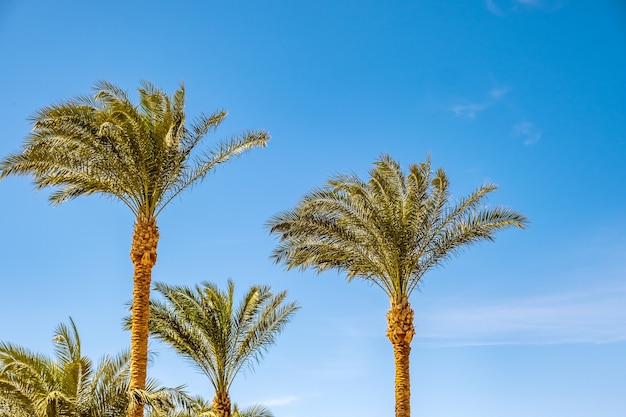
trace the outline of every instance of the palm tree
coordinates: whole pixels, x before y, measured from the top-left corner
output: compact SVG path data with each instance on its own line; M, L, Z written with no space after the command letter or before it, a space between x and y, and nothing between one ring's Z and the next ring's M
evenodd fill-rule
M495 231L513 226L525 228L526 219L523 215L504 207L486 208L480 206L487 195L496 189L495 185L483 185L471 194L455 203L450 203L449 182L443 168L431 173L430 159L423 163L411 165L406 177L397 162L383 154L371 171L368 183L353 175L339 175L328 181L326 186L306 194L294 209L277 214L268 221L269 231L279 235L280 242L271 255L276 263L284 263L288 269L298 267L302 270L311 267L319 273L328 269L335 269L346 273L348 281L359 278L377 285L389 296L391 306L387 316L387 335L393 346L396 372L395 383L396 417L410 417L410 390L409 367L410 345L414 334L413 311L409 302L409 297L427 271L442 264L468 245L483 240L493 240Z
M95 368L90 358L82 355L80 338L74 322L70 317L70 326L61 323L55 331L53 339L55 358L32 352L22 347L6 342L0 344L0 416L4 408L7 414L13 416L60 417L109 417L123 415L133 402L128 390L129 374L129 352L124 352L115 356L105 355ZM140 393L155 412L184 406L189 398L178 388L172 389L161 387L153 379L148 379L146 389Z
M294 313L299 308L296 302L285 303L286 290L274 295L268 286L254 286L249 289L238 306L234 306L234 282L229 280L226 292L222 291L214 284L205 282L192 288L181 286L170 286L163 283L156 283L154 288L163 296L164 301L151 301L149 326L151 335L171 346L179 353L190 360L207 376L215 391L210 407L203 407L204 413L208 412L213 417L247 416L254 417L268 417L272 415L265 407L256 406L242 411L232 410L229 389L239 371L244 367L250 368L262 358Z
M148 82L142 82L139 90L139 106L133 105L124 91L105 81L94 84L95 97L80 97L39 110L33 118L34 126L21 151L10 155L0 162L0 179L12 175L31 175L37 188L52 187L56 190L49 197L55 205L78 196L98 193L121 201L130 208L135 218L130 254L134 267L131 343L131 390L145 390L148 355L148 322L151 273L157 258L157 246L159 235L156 219L160 212L179 194L204 178L211 171L234 156L255 147L266 145L270 135L263 131L249 132L224 143L201 155L194 154L194 149L209 131L217 127L226 115L225 110L200 116L189 128L185 126L185 90L183 84L171 97ZM143 408L140 403L134 412L134 417L143 417Z
M185 409L181 408L170 410L164 413L160 413L156 410L147 417L214 417L217 415L212 411L211 403L207 401L201 396L197 396L192 398L189 404ZM233 408L232 417L273 417L273 415L269 409L261 405L253 405L240 410L236 404L233 404Z

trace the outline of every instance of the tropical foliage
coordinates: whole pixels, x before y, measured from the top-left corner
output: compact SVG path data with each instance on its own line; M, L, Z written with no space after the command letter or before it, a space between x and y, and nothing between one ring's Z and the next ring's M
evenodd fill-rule
M211 403L207 401L201 396L195 396L191 401L189 406L185 409L179 408L162 413L155 412L150 414L149 417L214 417L216 416L211 407ZM233 404L232 417L273 417L273 415L269 409L261 405L254 405L240 410L237 404Z
M183 286L170 286L163 283L155 283L155 290L163 296L163 301L151 300L149 326L151 335L171 346L179 353L193 362L195 366L207 376L215 392L213 400L209 407L199 406L203 413L217 417L241 416L254 417L266 417L272 414L264 407L256 406L243 410L231 407L229 389L236 376L244 367L251 368L263 357L299 307L296 302L286 302L286 291L273 294L268 286L253 286L244 295L237 307L234 301L235 285L229 279L226 291L220 290L215 284L206 282L191 288Z
M253 148L266 145L269 137L265 131L249 132L222 143L202 154L196 153L196 147L208 132L216 128L226 116L225 110L208 115L201 115L188 127L185 123L185 90L182 85L171 97L148 82L142 82L139 90L139 105L134 105L122 89L105 81L96 83L94 97L82 96L39 110L33 118L33 129L20 151L0 161L0 179L12 175L27 175L32 177L37 189L52 187L55 191L49 196L54 205L82 195L100 194L120 201L130 208L135 217L135 223L130 254L134 267L134 279L131 340L131 372L130 389L144 390L148 357L148 319L151 272L156 261L159 236L156 219L165 206L182 192L205 178L207 174L236 155ZM129 416L143 417L143 407L140 403Z
M449 180L443 168L432 173L430 161L411 165L407 174L403 173L399 164L387 155L383 155L369 172L370 178L366 183L354 175L339 175L331 179L323 188L315 189L304 196L294 209L280 213L270 219L268 225L271 233L276 233L281 240L271 255L276 263L284 263L288 268L312 268L318 272L334 269L344 272L349 282L357 277L379 287L389 296L391 306L387 316L388 326L387 335L393 346L396 371L395 388L397 417L410 417L410 390L409 367L410 344L414 334L413 311L409 303L409 296L418 285L426 272L443 264L464 247L483 240L493 240L495 232L510 227L525 227L527 220L523 215L505 207L483 207L486 196L497 189L493 184L483 185L469 195L454 202L450 202Z
M71 318L69 326L61 323L55 331L53 341L55 357L51 358L45 355L34 353L25 348L6 342L0 344L0 416L25 417L115 417L124 415L135 398L140 397L154 413L163 413L175 407L184 407L189 400L179 388L171 389L159 386L155 380L148 379L146 389L129 396L129 356L128 351L114 356L105 355L95 367L90 359L82 354L80 338L74 322Z

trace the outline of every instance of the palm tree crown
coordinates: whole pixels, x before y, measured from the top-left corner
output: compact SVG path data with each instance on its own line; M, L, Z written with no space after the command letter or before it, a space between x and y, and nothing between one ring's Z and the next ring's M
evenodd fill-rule
M0 396L6 408L11 410L11 415L45 417L108 417L124 415L131 401L128 393L129 371L129 353L124 352L114 356L106 355L94 366L90 358L82 355L80 338L74 322L70 317L70 325L61 324L57 327L53 339L55 358L32 352L25 348L6 342L0 343ZM156 381L149 379L145 390L142 394L148 404L152 404L151 411L162 411L186 404L188 398L178 389L169 389L159 386Z
M481 186L468 196L454 203L450 201L449 182L443 168L431 173L430 160L409 166L409 172L405 175L397 162L383 154L369 173L371 178L366 182L353 175L339 175L329 180L325 187L313 190L304 196L294 209L277 214L268 221L269 232L278 234L280 241L271 256L278 263L283 263L289 268L312 268L319 272L329 269L336 269L346 273L348 281L358 277L379 286L390 298L391 306L388 316L388 337L393 344L396 361L396 416L403 417L410 416L408 361L411 341L414 334L413 313L409 303L409 297L427 271L442 264L467 245L484 240L493 240L496 231L510 227L525 227L526 217L506 207L482 207L487 195L497 188L491 184Z
M139 106L133 105L125 91L106 81L96 82L94 97L82 96L38 111L33 118L33 131L24 144L21 152L10 155L0 162L0 178L12 175L31 175L38 188L57 187L49 199L55 204L83 195L98 193L118 199L128 206L136 216L155 217L172 199L204 177L215 167L242 152L257 146L265 146L270 137L263 131L246 133L220 145L200 156L191 153L210 130L215 129L227 115L224 110L208 115L201 114L189 128L185 126L185 90L183 84L171 97L147 81L143 81L139 90Z
M408 297L428 270L440 265L469 244L484 240L493 240L495 231L513 226L524 227L526 220L524 216L504 207L480 208L487 194L498 188L492 184L484 185L454 204L450 204L449 182L444 170L440 168L433 176L430 170L430 161L410 166L408 175L404 176L399 165L387 155L383 155L370 172L370 179L367 183L352 175L339 175L329 181L327 186L306 194L294 210L280 213L267 222L271 233L279 234L280 242L271 256L278 263L285 263L288 268L299 267L303 270L310 267L320 272L332 268L346 272L348 281L356 277L369 281L378 286L392 299Z
M229 279L226 291L222 291L214 284L205 282L192 288L181 286L171 286L161 283L155 283L155 289L164 297L163 301L151 301L150 314L150 333L171 346L178 352L189 359L207 376L215 391L215 397L211 406L211 412L218 417L229 416L233 413L228 392L235 377L243 367L252 367L260 360L298 308L297 302L285 303L286 291L273 294L268 286L253 286L244 295L239 305L235 307L234 298L234 283ZM266 415L268 411L260 407L245 412L251 415Z

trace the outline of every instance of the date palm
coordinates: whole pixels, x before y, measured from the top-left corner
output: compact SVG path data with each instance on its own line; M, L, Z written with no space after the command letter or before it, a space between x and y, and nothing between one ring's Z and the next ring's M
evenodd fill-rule
M123 415L133 400L128 391L129 373L129 352L121 353L115 356L105 355L95 367L90 358L82 355L80 338L74 322L70 318L70 325L60 324L55 331L53 340L55 357L51 358L45 355L34 353L27 349L8 342L0 343L0 415L40 417L110 417ZM167 389L159 386L154 380L148 379L146 389L141 394L154 411L161 411L185 404L186 396L178 389Z
M182 85L171 97L148 82L142 82L139 91L139 105L134 105L123 90L107 82L100 82L95 85L93 97L83 96L39 110L33 118L33 130L20 151L0 161L0 179L12 175L27 175L33 178L37 189L51 187L55 190L49 198L55 205L82 195L101 194L120 201L130 208L135 218L130 254L134 267L131 343L131 371L130 390L145 390L148 353L148 311L152 268L156 264L158 239L157 216L180 193L203 179L211 171L234 156L255 147L265 146L270 137L265 131L249 132L222 143L203 154L196 154L196 147L209 131L217 127L227 114L224 110L208 115L201 115L188 128L185 124L185 89ZM143 408L140 403L128 416L143 417Z
M213 417L247 416L266 417L272 416L268 410L259 406L240 411L231 407L229 389L239 371L245 367L250 368L262 358L298 308L297 303L285 301L287 295L285 291L275 294L266 286L253 286L244 295L237 307L234 302L234 283L229 279L226 291L220 290L215 284L206 282L191 288L184 286L170 286L163 283L156 283L155 288L163 297L163 301L151 300L149 327L151 335L174 348L177 352L193 362L208 378L215 392L210 408L204 406L204 412Z
M413 312L409 302L409 297L427 271L441 265L466 246L484 240L493 240L496 231L510 227L525 227L526 220L523 215L504 207L485 208L482 204L488 194L496 189L496 185L483 185L471 194L454 203L450 201L449 182L443 168L431 173L430 160L410 166L408 174L404 174L399 164L387 155L383 155L369 172L371 178L366 182L353 175L338 175L327 182L326 186L306 194L294 209L277 214L268 221L269 232L278 234L280 241L271 256L278 263L283 263L289 268L314 268L318 273L328 269L335 269L346 273L348 281L358 277L381 288L390 298L387 335L393 346L396 373L395 380L396 417L410 417L410 390L409 367L410 344L414 335Z
M217 415L212 411L211 403L207 401L201 396L193 397L186 409L180 409L169 410L165 413L153 412L147 417L214 417ZM240 410L237 404L233 404L232 417L273 417L273 415L269 409L261 405L253 405Z

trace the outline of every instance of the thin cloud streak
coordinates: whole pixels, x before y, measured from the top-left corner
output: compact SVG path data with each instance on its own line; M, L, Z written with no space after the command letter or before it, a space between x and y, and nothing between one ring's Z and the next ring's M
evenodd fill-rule
M472 103L474 104L458 105L454 106L452 109L456 116L463 117L470 119L474 119L477 113L481 112L487 108L487 104L482 104Z
M265 401L260 402L265 406L268 407L282 406L289 405L296 402L300 400L300 398L296 396L292 395L289 396L272 399Z
M509 92L509 88L505 87L491 89L488 94L488 98L480 102L473 102L454 105L449 109L457 116L466 118L471 120L475 118L477 114L487 109L492 106Z
M479 305L460 307L454 307L429 314L424 312L417 314L415 343L423 347L446 346L513 345L536 345L574 343L608 343L626 341L626 294L626 287L607 290L565 294L543 297L516 299L489 305Z
M505 87L501 88L498 88L492 89L489 93L490 96L495 99L499 99L509 92L510 89Z
M499 17L505 17L512 13L517 13L527 11L535 11L552 12L564 7L564 2L560 0L485 0L485 6L489 12Z

